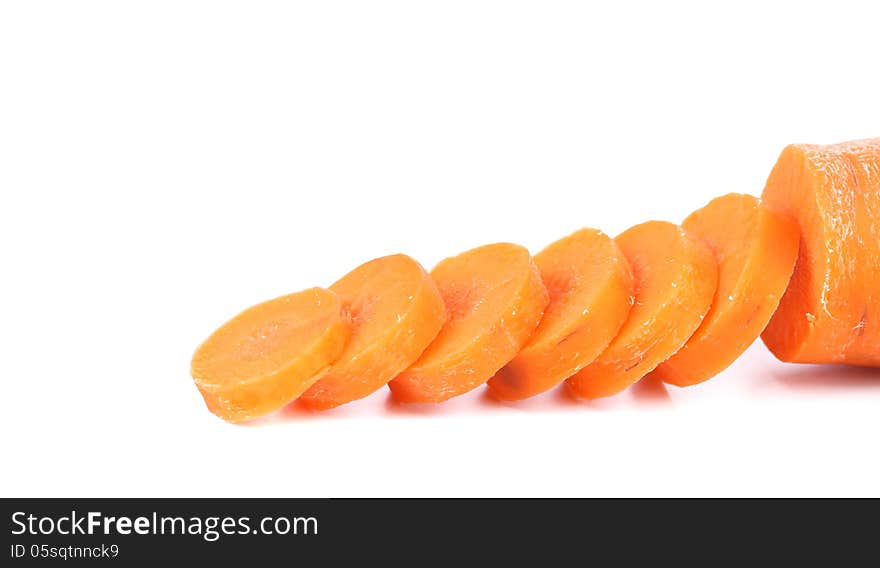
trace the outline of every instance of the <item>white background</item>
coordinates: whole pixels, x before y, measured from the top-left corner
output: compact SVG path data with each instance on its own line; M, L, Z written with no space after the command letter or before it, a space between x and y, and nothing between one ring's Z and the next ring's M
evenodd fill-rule
M584 225L614 234L644 219L679 220L714 197L730 191L758 193L785 143L826 143L880 135L880 82L876 2L764 2L719 8L706 3L468 2L6 2L0 9L0 170L2 457L0 492L5 496L395 496L880 495L880 377L878 371L787 365L778 362L758 343L730 369L705 385L682 390L645 385L598 403L574 403L551 393L515 406L491 403L479 392L430 409L391 404L386 391L321 416L289 413L253 426L230 426L208 413L188 374L191 352L218 324L250 304L313 285L326 285L368 258L404 251L430 267L441 258L490 241L515 241L535 250Z

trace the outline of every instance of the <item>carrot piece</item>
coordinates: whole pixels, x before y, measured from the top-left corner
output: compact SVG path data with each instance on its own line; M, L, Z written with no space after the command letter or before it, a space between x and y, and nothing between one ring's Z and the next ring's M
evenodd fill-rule
M515 358L498 372L488 383L493 395L502 400L517 400L529 397L552 388L594 360L610 343L625 321L632 305L630 299L633 293L633 278L625 257L613 240L602 232L594 229L583 229L551 244L534 257L550 299L544 315L533 336Z
M480 247L442 261L430 272L446 304L448 319L438 336L412 366L389 383L394 396L402 402L440 402L469 391L484 383L516 355L534 331L549 300L537 267L526 248L512 244L500 243Z
M784 149L770 175L762 196L768 207L797 220L801 235L799 255L790 284L762 337L767 346L777 358L789 362L812 363L839 363L880 367L880 216L880 138L827 146L807 145L791 145Z
M711 248L719 267L718 285L711 309L696 332L678 352L651 373L665 382L679 386L688 386L702 382L723 371L754 342L766 326L777 306L789 282L797 255L799 236L797 225L788 218L770 210L754 196L732 193L715 199L686 218L682 225L688 234L700 239Z
M248 308L221 326L196 351L191 362L191 374L210 411L227 421L239 422L255 418L277 410L289 403L311 386L342 352L349 335L348 326L341 312L341 303L336 294L326 289L314 288L281 297Z
M687 235L681 227L667 222L651 221L631 228L614 239L631 265L635 283L635 304L618 335L598 358L566 381L567 388L574 396L591 399L613 395L636 382L681 348L699 326L710 307L717 283L718 269L711 250L698 240Z
M330 287L340 298L351 322L351 337L338 361L334 363L329 372L310 388L300 399L302 405L315 410L329 409L366 396L376 391L413 363L437 335L446 319L445 305L434 282L420 264L406 255L398 254L372 260L354 269Z

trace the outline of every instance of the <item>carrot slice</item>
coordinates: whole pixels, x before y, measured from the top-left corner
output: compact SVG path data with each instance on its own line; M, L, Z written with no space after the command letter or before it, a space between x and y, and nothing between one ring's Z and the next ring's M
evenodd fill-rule
M313 288L265 302L247 309L220 327L196 350L191 363L191 374L210 411L227 421L238 422L255 418L277 410L289 403L311 386L342 352L349 335L348 326L341 312L341 303L336 294L326 289Z
M880 138L827 146L793 145L784 149L770 175L762 197L769 207L796 220L801 232L800 250L790 285L762 337L769 349L782 361L808 363L840 363L871 366L880 366Z
M712 249L719 268L718 284L712 306L699 328L681 350L659 366L652 374L665 382L679 386L688 386L702 382L723 371L753 343L767 325L789 282L797 255L799 236L797 225L788 218L770 210L755 197L743 194L729 194L713 200L706 206L690 215L682 224L687 233L700 239Z
M329 409L366 396L376 391L413 363L437 335L446 319L445 305L434 282L420 264L406 255L398 254L372 260L356 268L330 287L340 298L351 320L351 337L339 359L324 376L299 399L303 405L314 410Z
M514 244L500 243L480 247L440 262L431 273L446 304L448 320L437 337L414 364L389 384L395 397L402 402L440 402L469 391L484 383L516 355L534 331L540 320L549 298L536 265L526 249Z
M698 240L687 235L681 227L667 222L652 221L630 228L615 239L632 268L635 282L635 303L619 334L596 360L566 381L569 390L574 396L591 399L613 395L636 382L681 348L698 327L710 307L717 283L718 269L711 250Z
M583 229L551 244L534 257L550 299L544 315L533 336L515 358L498 372L488 383L493 395L502 400L517 400L529 397L552 388L594 360L610 343L625 321L632 305L630 299L633 293L633 278L626 259L614 241L603 232L592 229Z

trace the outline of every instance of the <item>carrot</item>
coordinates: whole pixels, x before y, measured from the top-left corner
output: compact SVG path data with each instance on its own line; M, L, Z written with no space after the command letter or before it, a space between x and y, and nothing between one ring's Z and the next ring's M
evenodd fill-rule
M405 255L398 254L369 261L350 272L330 287L339 297L351 323L351 337L342 354L326 375L309 389L299 400L304 406L317 410L328 409L367 396L385 385L393 378L412 364L437 335L446 319L445 306L436 285L418 262Z
M469 391L484 383L515 356L533 333L549 300L537 267L526 249L514 244L500 243L480 247L442 261L430 272L445 302L449 318L437 337L414 364L389 384L394 396L402 402L440 402Z
M340 299L331 290L313 288L262 303L247 309L220 327L196 350L191 363L191 374L210 411L227 421L238 422L255 418L280 409L309 388L342 352L349 335L348 326L341 313Z
M799 236L797 225L788 218L768 209L757 197L741 194L729 194L713 200L706 206L687 217L682 225L687 233L700 239L712 249L719 268L718 284L712 307L697 331L679 351L652 373L665 382L679 386L693 385L708 379L724 370L754 342L766 326L777 306L788 284L797 256Z
M880 366L880 138L827 146L807 145L791 145L784 149L769 177L762 197L770 208L796 220L801 236L798 258L790 284L762 337L768 348L782 361L806 363L838 363L871 366Z
M880 366L880 169L880 138L826 146L792 145L784 149L768 179L761 199L741 194L722 195L691 215L680 226L655 220L631 228L612 240L597 230L583 229L553 243L533 258L525 248L504 242L477 248L440 262L429 275L416 261L402 254L379 258L358 267L327 289L315 288L252 306L219 328L195 351L190 372L210 411L233 423L265 415L295 400L312 409L328 409L365 396L388 384L394 397L403 402L439 402L467 392L488 381L491 394L502 400L517 400L543 392L564 380L571 395L590 399L613 395L647 375L677 386L697 385L727 368L760 334L767 347L782 361Z
M616 394L637 381L681 348L698 327L710 307L716 287L718 270L712 253L707 246L687 235L681 227L667 222L652 221L630 228L615 239L632 268L635 284L635 304L618 335L598 358L566 381L569 392L577 397L592 399Z
M503 400L516 400L529 397L552 388L594 360L610 343L626 319L632 305L630 299L633 292L633 279L626 259L614 241L605 234L594 229L583 229L551 244L534 257L550 299L543 318L532 337L515 358L498 372L488 383L493 396Z

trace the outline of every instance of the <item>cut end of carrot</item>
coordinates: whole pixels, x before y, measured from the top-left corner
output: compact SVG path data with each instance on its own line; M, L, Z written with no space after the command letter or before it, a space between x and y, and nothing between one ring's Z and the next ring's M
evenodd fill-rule
M516 355L537 327L549 299L538 270L528 251L519 245L500 243L477 248L440 262L431 273L445 303L448 319L436 338L415 363L389 384L395 398L403 402L440 402L469 391L483 384Z
M877 278L880 270L880 138L825 146L795 144L784 149L769 177L762 198L769 208L795 220L800 230L800 245L798 257L790 283L762 338L773 354L783 362L828 363L880 366L880 297Z
M656 378L678 386L689 386L705 381L724 370L754 342L766 326L777 306L788 284L797 255L799 236L797 225L788 218L770 210L755 197L743 194L729 194L713 200L706 206L691 214L682 224L686 232L709 246L719 266L718 285L711 308L698 329L681 350L659 366L653 373Z
M445 305L436 285L420 264L408 256L397 254L376 259L359 266L330 287L338 295L351 322L351 337L339 359L326 374L300 398L300 404L314 410L330 409L366 396L385 386L388 382L412 364L437 335L446 319Z
M209 409L224 420L238 422L254 419L282 408L308 389L342 352L349 335L348 325L342 315L340 300L334 292L320 288L313 288L265 302L247 309L216 330L196 351L192 359L191 374Z
M537 329L520 353L494 376L488 383L492 395L501 400L520 400L543 392L557 385L594 360L610 343L619 330L629 313L633 291L632 275L625 257L612 238L595 229L582 229L549 245L534 258L549 294L549 303Z
M614 395L636 382L680 349L699 326L709 308L716 289L718 270L712 253L706 245L686 234L681 227L667 222L651 221L628 229L615 239L633 271L635 286L634 304L620 332L605 351L592 363L567 380L566 387L575 397L591 399Z

